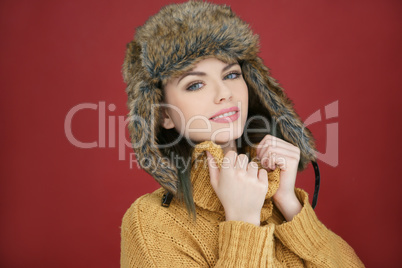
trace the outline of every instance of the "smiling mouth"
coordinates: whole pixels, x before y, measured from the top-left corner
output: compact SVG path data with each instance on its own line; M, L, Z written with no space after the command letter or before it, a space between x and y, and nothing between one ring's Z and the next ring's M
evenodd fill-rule
M238 110L237 111L233 111L227 112L211 118L210 120L216 123L224 123L222 124L234 122L238 120L240 116L240 114Z
M231 116L237 113L237 111L231 111L233 112L228 112L215 117L212 117L211 120L218 119L218 118L222 118L226 117Z

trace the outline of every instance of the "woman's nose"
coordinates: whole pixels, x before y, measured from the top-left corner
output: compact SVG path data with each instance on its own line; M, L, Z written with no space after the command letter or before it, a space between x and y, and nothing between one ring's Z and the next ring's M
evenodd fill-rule
M233 99L232 98L232 90L222 81L215 84L215 102L218 103L219 103Z

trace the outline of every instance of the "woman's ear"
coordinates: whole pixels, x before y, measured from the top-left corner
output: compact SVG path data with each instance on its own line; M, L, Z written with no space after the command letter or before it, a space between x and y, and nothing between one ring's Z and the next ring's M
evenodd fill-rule
M174 128L174 123L169 114L168 113L167 109L164 107L162 107L161 110L161 125L166 129L170 129Z

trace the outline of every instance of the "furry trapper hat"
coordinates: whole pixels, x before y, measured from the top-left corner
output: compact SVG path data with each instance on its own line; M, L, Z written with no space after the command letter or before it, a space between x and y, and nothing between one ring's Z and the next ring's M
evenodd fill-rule
M156 137L159 128L160 116L157 104L161 103L163 96L162 84L170 78L176 77L194 68L195 64L208 57L214 57L228 63L238 61L241 65L243 76L249 88L259 100L252 104L263 109L271 119L276 122L277 129L285 140L300 148L301 154L299 169L304 169L308 162L316 159L313 138L309 130L304 125L294 110L291 102L277 82L270 75L269 70L258 56L259 48L259 38L251 30L248 24L243 21L233 13L230 7L198 1L191 1L181 4L175 4L164 7L141 27L137 28L133 41L128 44L123 69L123 74L127 87L129 115L131 119L129 125L129 130L136 155L143 169L149 173L169 192L176 194L178 187L178 171L174 166L167 163L161 168L161 160L164 156L159 149Z

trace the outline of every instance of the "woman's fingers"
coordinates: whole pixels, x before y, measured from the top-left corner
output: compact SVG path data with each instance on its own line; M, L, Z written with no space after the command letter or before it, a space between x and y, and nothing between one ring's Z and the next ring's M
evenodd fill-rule
M227 152L223 159L222 168L233 168L235 166L237 157L237 153L234 151L230 151L228 152Z
M257 163L252 161L253 162L248 163L247 168L247 172L250 177L255 178L257 179L258 177L258 165Z
M258 180L265 185L268 190L268 173L265 169L262 169L258 170Z
M244 154L237 155L237 153L233 151L229 151L224 157L221 168L224 169L232 169L236 171L241 176L247 176L251 178L260 179L259 175L260 176L264 176L259 174L259 168L257 163L253 161L249 162L249 158ZM206 151L211 182L213 185L213 187L218 186L218 182L221 171L218 167L214 158L210 153L211 152ZM275 163L272 164L275 165ZM264 174L264 172L261 173Z
M264 155L268 152L267 151L274 149L284 149L288 151L293 153L298 154L300 153L300 149L297 147L287 143L287 144L279 142L276 142L266 141L266 143L265 143L258 148L257 155L259 157Z
M300 151L299 148L290 143L276 137L270 135L266 135L261 141L257 147L256 152L258 157L259 156L263 154L264 154L269 147L274 148L284 148L294 152L297 153Z
M238 170L242 170L247 171L248 159L248 158L245 154L241 154L237 156L236 160L235 169Z
M263 167L273 170L277 167L279 167L283 170L287 169L288 165L295 165L299 163L300 157L300 149L297 147L287 142L267 134L257 147L257 156L260 160Z
M264 156L260 156L261 165L266 168L273 170L278 166L283 170L285 170L286 169L288 164L293 163L298 163L300 159L300 154L295 153L294 151L290 151L286 149L277 147L275 148L270 148L262 155Z
M235 169L242 174L246 175L246 174L251 177L257 179L258 169L258 164L255 162L249 162L249 158L245 154L241 154L237 156L236 160Z

